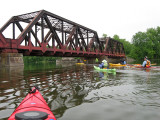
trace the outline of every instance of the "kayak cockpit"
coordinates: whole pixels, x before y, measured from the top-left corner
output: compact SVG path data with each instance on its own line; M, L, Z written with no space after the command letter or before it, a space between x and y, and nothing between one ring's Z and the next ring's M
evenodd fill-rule
M18 120L46 120L44 119L48 118L48 114L46 112L36 111L24 111L26 112L22 112L15 114L15 119Z

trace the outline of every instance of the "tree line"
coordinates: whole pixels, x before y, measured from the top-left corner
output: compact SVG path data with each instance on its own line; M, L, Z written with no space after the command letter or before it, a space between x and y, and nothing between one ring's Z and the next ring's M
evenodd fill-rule
M35 63L44 62L42 63L49 62L56 62L56 59L61 59L57 57L52 57L38 56L25 56L23 57L24 63Z
M121 39L118 35L114 35L113 38L114 39L118 41L122 42L124 47L126 56L133 58L136 60L140 60L144 58L144 56L146 56L150 59L159 59L160 57L160 27L156 27L158 28L150 28L148 29L144 32L138 32L134 35L133 36L131 42L127 41L125 40L127 39ZM106 34L103 34L103 37L106 37Z

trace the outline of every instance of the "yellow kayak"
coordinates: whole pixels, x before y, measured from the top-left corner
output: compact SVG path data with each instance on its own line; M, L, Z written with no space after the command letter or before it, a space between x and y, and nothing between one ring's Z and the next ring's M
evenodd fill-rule
M75 63L78 65L84 65L84 63Z
M125 65L119 64L121 63L115 64L109 63L110 66L115 66L113 67L118 66L127 66Z

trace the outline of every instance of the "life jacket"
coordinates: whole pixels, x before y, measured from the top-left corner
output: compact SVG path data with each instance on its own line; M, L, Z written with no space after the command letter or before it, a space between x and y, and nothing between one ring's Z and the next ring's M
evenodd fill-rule
M151 66L151 62L148 60L147 59L146 67L150 67Z
M99 65L100 68L104 68L104 64L103 62L100 64Z

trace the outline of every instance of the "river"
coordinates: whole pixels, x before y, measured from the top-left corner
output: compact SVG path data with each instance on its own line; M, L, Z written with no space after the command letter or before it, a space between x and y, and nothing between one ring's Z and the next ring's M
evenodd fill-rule
M56 65L51 63L49 64L25 64L25 67L4 68L0 68L0 120L6 120L20 103L29 91L29 88L35 85L38 85L43 96L46 101L51 109L57 120L159 120L160 118L160 68L146 70L142 69L126 68L128 67L117 68L117 73L108 73L95 71L92 64L88 65Z

